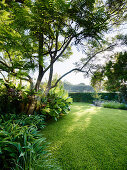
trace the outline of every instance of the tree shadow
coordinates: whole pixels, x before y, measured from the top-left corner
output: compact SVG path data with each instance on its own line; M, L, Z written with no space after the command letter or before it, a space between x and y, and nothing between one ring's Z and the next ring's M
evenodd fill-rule
M95 107L90 105L83 105L77 104L79 105L72 105L72 111L66 116L57 122L52 122L47 129L48 135L48 141L52 141L51 148L54 157L56 157L58 161L64 169L91 169L91 167L94 169L109 169L113 168L118 169L119 166L121 168L125 167L123 160L127 157L125 153L127 152L127 148L125 149L127 138L126 134L125 129L120 122L113 123L113 115L109 119L110 110L99 107ZM120 109L114 114L116 118L123 113ZM102 113L102 108L105 114ZM123 133L120 132L122 128Z

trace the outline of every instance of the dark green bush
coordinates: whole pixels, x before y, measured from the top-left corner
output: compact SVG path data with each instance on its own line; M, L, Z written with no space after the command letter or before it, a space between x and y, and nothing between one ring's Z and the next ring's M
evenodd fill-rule
M72 97L74 102L81 102L92 103L94 99L92 95L92 93L69 93L69 96Z
M49 156L47 155L50 155L48 150L47 149L48 144L47 143L45 139L40 132L39 129L41 130L45 127L44 122L44 115L25 115L17 114L19 115L11 114L2 114L4 115L0 115L0 166L1 170L11 169L22 170L50 169L60 169L57 164L55 160L50 160Z
M74 102L80 102L93 103L93 100L95 100L95 97L92 95L95 93L69 93L69 96L72 97ZM119 99L119 94L115 93L98 93L99 97L100 96L102 100L111 100L118 101Z
M5 114L8 113L13 113L13 114L17 113L21 113L22 111L22 107L24 104L24 108L26 106L29 101L29 100L28 96L27 91L22 91L15 88L10 88L8 89L4 87L3 87L1 88L0 89L0 112Z

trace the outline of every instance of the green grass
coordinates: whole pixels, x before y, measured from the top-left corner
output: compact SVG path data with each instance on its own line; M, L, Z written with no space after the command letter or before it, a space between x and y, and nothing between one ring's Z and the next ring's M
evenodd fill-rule
M53 121L49 122L47 126L43 131L44 134L47 139L51 143L49 147L52 153L51 157L56 159L58 163L61 167L61 169L66 170L80 170L89 169L93 170L97 169L104 170L123 170L127 169L127 111L123 110L117 110L106 108L90 106L89 104L79 103L73 103L71 108L71 112L67 115L63 117L57 122Z

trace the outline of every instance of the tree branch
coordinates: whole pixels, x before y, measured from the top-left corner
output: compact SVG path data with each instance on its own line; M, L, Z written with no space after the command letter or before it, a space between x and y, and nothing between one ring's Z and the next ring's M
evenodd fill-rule
M10 69L11 67L7 65L7 64L2 61L0 61L1 64Z
M44 73L53 65L55 61L59 59L66 49L70 43L73 38L72 36L68 41L66 45L65 45L63 49L57 57L55 58L54 59L44 71Z
M50 87L53 88L54 88L62 78L74 71L77 71L85 73L89 74L87 73L91 70L90 69L87 71L83 71L83 69L90 61L91 60L98 54L107 50L110 49L110 48L115 46L117 44L113 44L115 45L112 45L108 47L105 49L103 49L97 52L88 59L83 66L79 69L80 68L75 68L69 71L60 77L53 86Z
M0 73L3 77L6 82L7 82L7 81L3 73L2 72L1 70Z
M75 68L71 70L66 73L59 78L53 86L50 87L53 88L54 88L62 78L74 71L85 72L83 73L87 72L80 69L76 68Z
M63 43L59 49L58 48L56 52L56 50L52 51L51 50L51 54L58 52L62 49L67 42L69 40L66 40L66 37ZM45 55L49 54L49 50L48 52L43 53L43 55Z

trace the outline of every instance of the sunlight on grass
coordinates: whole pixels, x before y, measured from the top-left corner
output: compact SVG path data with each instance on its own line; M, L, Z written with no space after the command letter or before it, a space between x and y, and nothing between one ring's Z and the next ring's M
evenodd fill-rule
M122 110L116 110L98 107L90 106L89 104L79 103L73 103L70 113L62 118L57 122L54 121L50 122L43 132L48 141L52 143L49 147L52 153L52 158L55 158L63 170L70 170L75 169L73 170L96 169L115 169L113 170L120 169L126 169L127 165L127 144L126 146L127 140L127 112Z
M74 112L74 116L75 116L73 121L71 125L67 130L68 133L70 133L74 130L78 128L81 130L81 129L84 130L88 127L91 121L92 115L100 113L98 112L100 109L101 108L93 107L86 109L80 109L80 107L76 106L72 109L74 110L76 107L76 112ZM77 121L78 123L78 124L76 123ZM78 109L78 113L77 111ZM85 123L82 123L83 122Z

